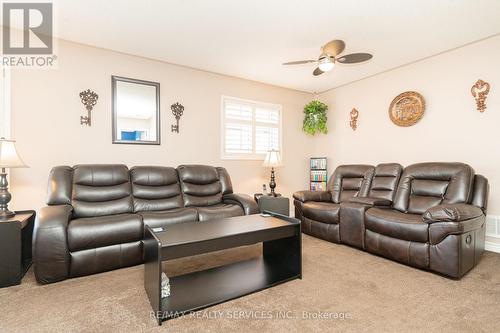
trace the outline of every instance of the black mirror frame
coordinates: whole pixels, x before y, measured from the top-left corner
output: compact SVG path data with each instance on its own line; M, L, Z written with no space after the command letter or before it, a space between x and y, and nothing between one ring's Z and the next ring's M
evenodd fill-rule
M161 137L160 114L160 83L156 82L142 80L118 76L111 76L112 86L112 144L130 144L153 145L161 145ZM117 118L117 107L116 84L118 81L153 86L156 88L156 141L144 141L140 140L136 141L119 140L117 136L116 120Z

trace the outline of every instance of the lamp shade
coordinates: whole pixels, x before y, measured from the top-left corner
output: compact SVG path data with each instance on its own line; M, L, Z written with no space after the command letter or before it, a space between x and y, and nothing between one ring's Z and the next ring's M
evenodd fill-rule
M13 168L28 167L19 156L17 153L14 140L8 140L4 138L0 138L0 168Z
M269 150L266 155L263 165L265 167L274 167L281 166L282 164L281 156L279 151L272 149L274 150Z

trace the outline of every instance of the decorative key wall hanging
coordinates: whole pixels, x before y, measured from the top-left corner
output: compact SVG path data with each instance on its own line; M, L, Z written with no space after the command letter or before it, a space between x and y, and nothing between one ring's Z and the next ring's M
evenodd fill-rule
M184 107L184 106L177 102L176 103L171 105L172 114L173 114L176 120L176 124L175 125L171 125L171 131L174 132L179 133L179 121L182 115L183 115Z
M81 125L86 125L91 126L91 112L93 108L96 104L98 100L98 94L93 91L89 89L86 90L81 92L80 92L79 96L87 111L88 115L86 116L81 116L80 121Z

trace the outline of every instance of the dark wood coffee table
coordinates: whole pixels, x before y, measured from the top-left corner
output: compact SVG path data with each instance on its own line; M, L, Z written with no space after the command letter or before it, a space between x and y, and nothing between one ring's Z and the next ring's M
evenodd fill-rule
M300 221L296 219L276 214L270 217L264 217L260 215L253 215L201 222L183 223L166 227L163 231L155 232L147 225L145 232L145 268L144 285L159 326L165 320L173 318L274 286L288 281L302 277ZM161 285L162 261L257 243L263 243L263 254L259 257L170 278L171 296L161 299Z

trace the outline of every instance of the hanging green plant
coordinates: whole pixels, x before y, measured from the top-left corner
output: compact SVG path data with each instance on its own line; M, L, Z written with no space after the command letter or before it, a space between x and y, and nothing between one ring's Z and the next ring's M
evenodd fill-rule
M304 110L303 131L310 135L314 135L318 132L325 134L328 133L327 122L327 117L326 113L328 109L327 105L317 100L314 100L305 105Z

